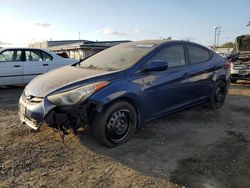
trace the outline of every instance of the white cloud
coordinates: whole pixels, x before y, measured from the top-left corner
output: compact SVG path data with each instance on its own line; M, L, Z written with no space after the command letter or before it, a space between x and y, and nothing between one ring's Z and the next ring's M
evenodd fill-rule
M101 32L105 35L110 35L121 36L125 36L126 34L127 33L123 33L118 31L113 31L115 30L108 28L104 28L106 29L102 29Z
M134 33L138 34L139 32L140 34L140 30L136 28L134 29Z
M0 41L0 45L11 45L11 43Z
M1 20L1 25L2 25L6 26L0 29L0 35L2 39L4 39L5 44L3 45L8 46L26 46L30 43L40 41L48 40L51 36L54 30L49 23L42 23L34 21L30 22L17 22L14 18L10 17L6 17L8 18Z
M52 24L48 23L40 23L38 22L34 25L38 26L43 27L45 28L50 26Z

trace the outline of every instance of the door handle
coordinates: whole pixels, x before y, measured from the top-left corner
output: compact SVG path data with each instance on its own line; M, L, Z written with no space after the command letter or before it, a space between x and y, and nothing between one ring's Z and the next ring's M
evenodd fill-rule
M48 64L43 64L43 66L48 66Z
M19 65L14 65L13 67L17 68L18 67L22 67Z

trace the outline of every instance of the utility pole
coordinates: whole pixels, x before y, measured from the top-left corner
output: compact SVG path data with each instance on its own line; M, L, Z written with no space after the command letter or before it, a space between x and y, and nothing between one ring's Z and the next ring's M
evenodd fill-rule
M221 27L219 25L217 33L217 46L219 46L219 39L221 32Z
M217 30L221 27L216 26L218 27L213 27L215 31L214 34L214 51L216 49L217 35Z

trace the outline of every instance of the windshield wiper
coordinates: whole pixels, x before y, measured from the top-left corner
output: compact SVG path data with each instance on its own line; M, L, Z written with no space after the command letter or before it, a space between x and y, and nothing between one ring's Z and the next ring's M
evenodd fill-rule
M79 63L79 67L87 69L90 69L103 70L109 71L113 71L117 70L112 68L107 67L103 68L105 67L101 68L103 67L97 67L93 65L92 64L87 66L82 66L85 64L81 64L81 66Z
M85 68L94 69L98 69L98 68L91 64L92 65L90 65Z
M81 59L79 61L71 65L72 66L80 66L80 63L84 61Z
M73 65L77 66L81 66L81 63L87 59L92 56L92 55L85 58L81 59L76 63Z
M110 71L114 71L117 70L109 67L105 67L104 70Z

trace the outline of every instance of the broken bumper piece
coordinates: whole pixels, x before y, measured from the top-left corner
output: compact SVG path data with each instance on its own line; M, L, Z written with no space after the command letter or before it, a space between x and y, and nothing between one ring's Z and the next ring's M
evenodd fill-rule
M37 102L32 102L27 100L23 94L20 99L19 102L18 108L18 112L20 119L21 122L26 125L36 130L42 125L44 121L44 117L49 110L53 108L51 105L46 108L47 109L46 111L44 107L45 105L43 98L41 101Z
M33 102L27 101L23 94L19 102L19 108L18 112L20 119L22 123L27 125L33 129L37 130L44 122L50 127L61 130L65 132L68 129L72 129L75 133L77 129L81 127L85 127L88 123L89 117L91 117L90 111L96 106L96 104L90 103L86 103L82 105L78 106L60 107L52 104L45 98L38 102Z

